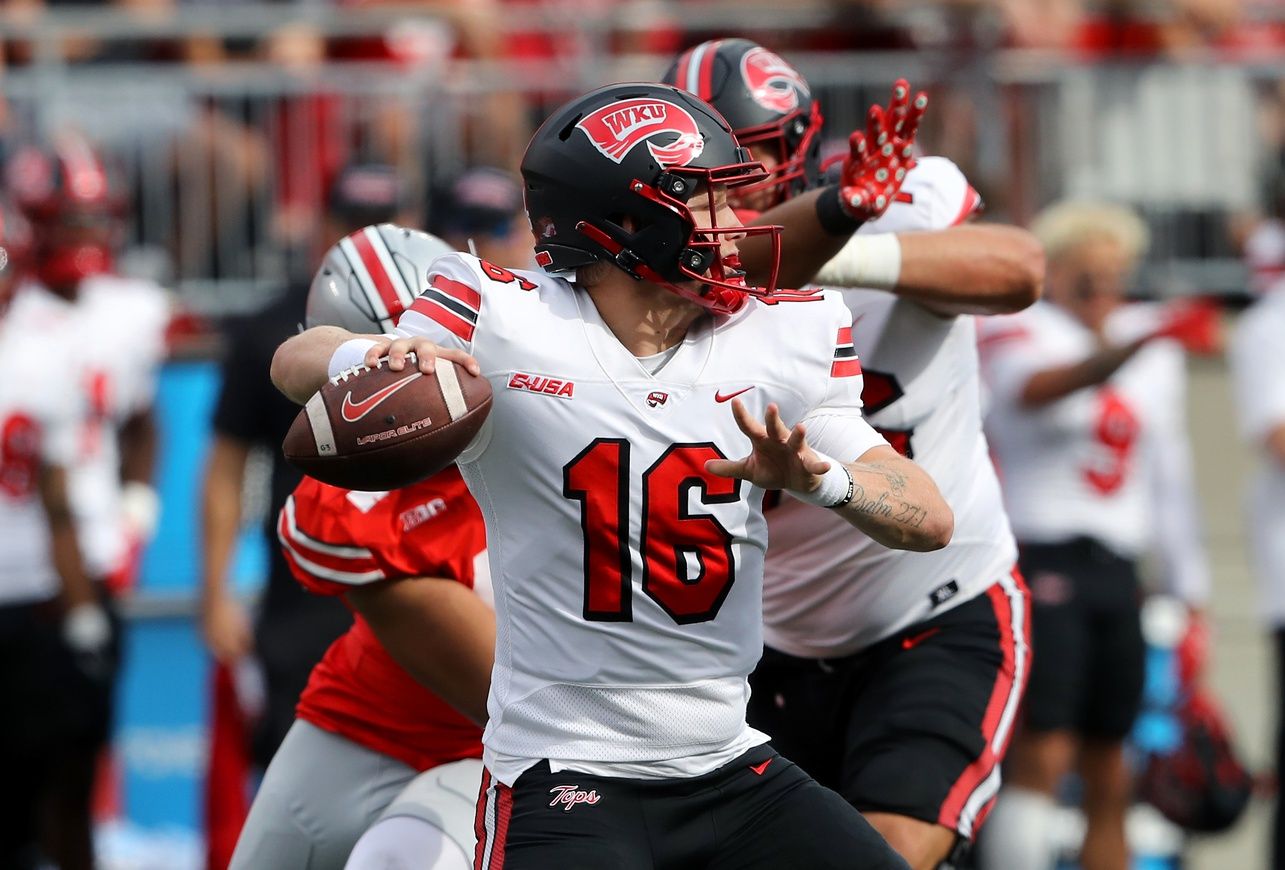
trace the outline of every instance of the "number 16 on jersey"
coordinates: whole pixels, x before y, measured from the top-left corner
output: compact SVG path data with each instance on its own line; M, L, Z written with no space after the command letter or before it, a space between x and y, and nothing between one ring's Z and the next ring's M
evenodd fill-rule
M741 481L709 475L703 468L707 460L727 457L709 442L673 444L642 474L641 531L636 546L642 566L641 589L680 625L714 620L735 581L734 535L714 516L689 510L693 490L702 505L730 504L741 500ZM584 548L584 619L592 621L630 622L633 617L632 573L634 544L630 539L631 444L623 439L600 438L593 441L563 468L563 496L580 503Z

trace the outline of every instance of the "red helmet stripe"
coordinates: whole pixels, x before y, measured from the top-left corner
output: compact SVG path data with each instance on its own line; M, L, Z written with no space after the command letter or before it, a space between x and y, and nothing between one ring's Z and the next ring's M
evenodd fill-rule
M393 259L393 254L379 228L371 225L364 230L381 262L384 268L384 273L390 278L398 298L398 310L394 312L391 308L390 313L395 317L412 303L419 293L409 286L402 272L397 266Z
M351 246L351 253L357 254L356 258L349 257L359 281L380 320L391 316L402 308L395 289L381 261L365 231L361 230L350 235L341 244L342 249Z
M79 136L69 136L59 143L58 151L59 157L63 162L67 176L67 192L73 199L94 201L104 198L107 193L107 182L105 173L97 157L87 141Z
M688 90L687 84L688 72L693 56L700 46L689 49L681 55L676 65L674 80L674 84L681 89Z
M704 46L704 53L700 60L699 77L699 89L692 91L706 101L712 99L712 83L714 63L717 57L718 51L722 44L722 40L714 40Z

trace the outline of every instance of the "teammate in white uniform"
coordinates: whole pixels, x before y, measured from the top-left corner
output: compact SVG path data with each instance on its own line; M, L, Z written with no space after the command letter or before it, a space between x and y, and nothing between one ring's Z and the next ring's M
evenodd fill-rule
M18 152L6 167L6 178L17 202L36 228L35 279L14 302L12 314L16 327L77 350L79 388L83 393L91 415L79 434L75 461L69 470L72 502L88 573L105 589L126 585L158 514L158 503L149 483L155 458L155 428L150 411L154 375L168 318L162 293L155 287L109 277L120 233L122 204L98 155L80 135L66 134L54 138L49 148L33 147ZM109 738L117 648L112 647L107 675L94 692L95 733L61 752L57 814L68 831L58 839L68 844L62 866L67 870L92 866L90 802L99 751ZM110 599L104 594L103 605L115 616Z
M297 401L309 397L328 372L387 354L397 370L412 350L427 373L449 358L490 379L496 395L486 426L459 462L486 519L498 628L485 746L477 867L645 867L696 864L711 867L903 867L903 863L851 807L764 745L769 738L745 725L746 678L761 650L761 579L766 537L760 499L767 488L788 489L839 512L854 525L890 545L934 550L950 539L951 513L925 474L886 445L859 416L860 367L846 337L849 314L832 294L797 302L771 298L774 287L748 287L736 266L740 236L777 233L772 227L739 227L725 199L726 186L763 177L714 110L676 89L646 83L603 87L557 110L533 137L522 166L538 262L556 272L576 271L576 283L541 272L514 272L460 254L437 261L425 293L399 323L400 339L358 339L338 330L314 330L285 343L273 362L274 381ZM868 507L878 500L895 503L901 519Z
M1279 284L1241 316L1229 355L1234 381L1243 437L1260 453L1259 469L1253 478L1248 501L1248 522L1253 560L1259 586L1261 612L1276 637L1278 683L1285 683L1285 290ZM1285 865L1285 817L1278 797L1275 817L1272 865L1276 867ZM1285 782L1285 714L1279 714L1276 750L1277 777ZM1285 702L1285 692L1279 692L1278 711Z
M1002 795L981 848L987 869L1052 866L1051 844L1047 835L1055 788L1079 757L1088 827L1080 860L1087 869L1124 867L1127 854L1123 823L1131 789L1121 744L1136 715L1142 692L1144 650L1139 615L1141 593L1134 562L1149 550L1161 557L1167 586L1197 610L1208 593L1207 564L1201 546L1184 413L1185 374L1182 342L1195 343L1203 315L1198 311L1121 305L1126 283L1146 244L1145 226L1126 208L1066 202L1047 211L1033 224L1049 255L1048 301L1012 317L989 320L982 334L982 359L993 404L986 428L1003 480L1005 501L1020 548L1020 566L1031 587L1035 655L1022 729L1010 755L1009 788Z
M30 254L31 233L24 220L8 204L0 203L0 372L0 555L0 697L4 697L10 714L0 718L0 763L7 782L0 803L0 867L33 870L47 860L78 859L83 846L75 832L62 827L53 803L61 752L85 737L86 723L94 721L93 699L97 696L112 628L83 566L68 494L67 468L74 462L77 437L87 412L74 385L77 361L51 356L47 336L26 332L7 315L13 292Z
M716 39L682 54L665 78L706 96L766 164L776 167L775 182L737 198L755 204L785 202L762 216L763 222L784 224L792 255L789 269L831 286L884 286L885 290L843 289L853 321L852 337L863 359L865 414L896 449L925 466L956 513L955 535L948 547L930 554L894 553L836 528L835 518L791 498L772 498L767 511L771 543L765 570L765 656L751 679L750 722L771 734L778 749L858 807L913 867L933 868L974 834L998 789L999 770L1027 673L1029 655L1024 587L1013 573L1016 551L981 427L974 320L959 310L993 313L1018 310L1038 297L1043 263L1035 238L1011 226L961 227L981 205L977 194L950 160L920 158L884 216L860 225L825 226L820 209L841 188L822 185L816 162L822 112L805 79L781 57L745 39ZM899 81L887 116L905 118L922 106ZM892 271L878 269L878 258L901 260Z

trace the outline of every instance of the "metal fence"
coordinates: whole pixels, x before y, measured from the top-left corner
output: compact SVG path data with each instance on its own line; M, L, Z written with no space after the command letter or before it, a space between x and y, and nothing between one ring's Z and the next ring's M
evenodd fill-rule
M400 168L433 220L431 192L477 159L512 164L542 111L572 93L608 81L657 77L669 63L666 56L583 54L568 64L445 61L412 67L365 63L326 63L294 71L255 62L209 68L126 63L85 67L41 64L12 70L0 81L12 112L35 132L74 123L98 140L125 170L133 197L130 267L160 275L195 309L217 313L247 307L281 285L293 261L311 262L325 178L354 157L392 162ZM1106 197L1135 205L1146 215L1155 235L1145 279L1154 292L1241 292L1245 279L1228 234L1231 217L1262 206L1281 162L1258 134L1256 115L1262 94L1285 73L1285 62L1279 68L1215 63L1116 65L1080 65L1044 55L1009 53L961 55L920 53L791 55L824 103L828 129L840 143L899 75L935 94L922 138L929 149L952 157L965 168L997 216L1022 221L1041 206L1061 196Z

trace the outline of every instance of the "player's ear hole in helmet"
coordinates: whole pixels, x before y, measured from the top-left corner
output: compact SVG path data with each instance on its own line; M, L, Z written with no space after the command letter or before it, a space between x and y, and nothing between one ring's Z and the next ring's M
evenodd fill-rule
M598 262L610 262L636 279L654 282L716 313L728 314L742 307L747 294L765 296L775 293L780 249L780 227L720 223L718 215L731 216L717 201L721 189L763 180L767 173L735 139L725 121L708 105L676 88L650 83L608 85L558 108L535 134L521 163L527 210L535 240L536 262L552 273L579 270ZM768 237L773 254L769 279L761 286L748 286L731 242L752 234Z
M712 39L686 50L671 66L661 80L687 91L712 105L733 129L738 142L763 160L768 169L766 178L737 188L736 197L742 201L763 190L773 194L762 206L767 208L819 184L821 173L820 151L823 116L806 79L779 55L747 39Z

